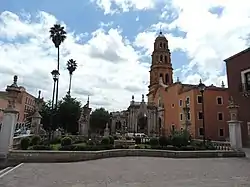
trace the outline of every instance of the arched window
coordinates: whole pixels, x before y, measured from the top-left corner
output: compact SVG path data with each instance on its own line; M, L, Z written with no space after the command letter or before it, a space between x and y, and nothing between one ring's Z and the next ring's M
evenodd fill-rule
M160 43L160 48L162 48L162 43Z
M166 43L163 44L164 48L165 50L166 48Z
M166 84L169 84L169 76L167 72L165 75L165 80Z
M165 63L169 62L167 60L167 56L165 56Z
M161 54L160 56L160 60L162 63L163 59L163 56Z
M161 72L159 77L163 79L163 74Z

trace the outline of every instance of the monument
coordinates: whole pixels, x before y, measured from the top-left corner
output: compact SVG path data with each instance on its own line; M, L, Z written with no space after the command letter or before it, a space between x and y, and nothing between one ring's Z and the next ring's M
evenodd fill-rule
M106 127L104 131L104 136L107 137L109 136L110 132L109 128L108 127L108 123L106 123Z
M35 99L35 109L34 113L31 118L31 133L37 135L39 135L41 130L41 121L42 115L41 117L40 112L43 102L43 98L41 98L41 91L39 90L38 94L38 98Z
M144 133L148 135L160 134L160 129L163 125L164 119L164 110L162 105L157 106L153 103L148 103L144 101L144 96L142 93L142 97L141 102L137 102L134 100L134 96L132 96L132 100L127 110L119 112L112 112L112 116L111 129L112 134L116 133L117 131L121 132L122 130L122 126L125 124L127 128L128 133Z
M16 102L17 99L20 92L20 88L17 84L17 80L18 78L15 74L13 84L9 86L7 86L6 90L8 94L8 105L4 112L1 128L0 135L0 156L6 158L10 148L11 149L12 149L14 133L15 129L15 125L17 122L18 115L18 111L15 106Z
M242 144L241 127L241 121L238 120L238 110L239 106L236 104L235 103L232 97L230 97L228 109L229 109L230 119L230 121L228 121L229 129L229 136L231 147L236 150L241 150L242 148Z
M89 126L90 114L92 109L89 106L89 96L87 102L82 108L81 111L81 115L78 122L79 126L79 133L80 135L89 136L89 130L90 132Z

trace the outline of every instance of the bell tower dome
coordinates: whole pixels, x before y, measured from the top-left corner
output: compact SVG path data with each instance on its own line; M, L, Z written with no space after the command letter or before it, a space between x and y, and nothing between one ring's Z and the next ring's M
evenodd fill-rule
M160 32L158 36L156 38L154 44L154 50L151 55L152 59L150 70L150 83L148 87L149 89L148 98L148 102L154 102L154 98L160 82L161 81L166 85L171 85L173 82L173 70L171 62L171 55L170 51L168 47L168 41L166 37L164 36L162 32Z

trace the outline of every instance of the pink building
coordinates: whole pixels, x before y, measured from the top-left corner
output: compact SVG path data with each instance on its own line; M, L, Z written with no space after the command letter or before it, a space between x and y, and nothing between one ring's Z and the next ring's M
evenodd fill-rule
M26 89L23 87L21 87L21 94L20 92L18 99L17 97L16 107L18 110L19 111L18 122L24 122L30 111L34 110L35 104L35 97L27 92L26 93ZM3 115L3 111L7 106L8 103L7 98L7 92L5 91L0 91L0 122L2 121Z

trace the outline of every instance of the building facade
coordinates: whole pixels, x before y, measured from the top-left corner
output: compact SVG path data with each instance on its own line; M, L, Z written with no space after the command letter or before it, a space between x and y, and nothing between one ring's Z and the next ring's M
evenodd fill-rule
M34 109L35 105L35 96L34 96L27 92L25 88L24 87L20 87L20 90L21 92L18 97L16 103L16 108L18 109L19 113L18 118L18 122L24 122L26 119ZM6 91L0 91L0 121L2 121L3 114L3 110L7 107L8 101L8 95Z
M162 120L165 134L169 134L173 130L188 128L194 138L202 138L204 133L203 126L203 119L201 94L198 89L198 85L182 84L179 80L173 81L173 71L171 59L171 54L168 47L168 41L164 35L160 32L159 36L155 39L154 46L154 50L152 54L152 64L150 70L150 80L148 98L148 103L154 103L154 105L162 110ZM227 109L229 97L227 87L226 89L223 83L221 87L212 86L207 86L204 93L204 113L205 133L206 137L215 140L226 140L228 137L228 128L227 121L229 118Z
M238 117L242 122L242 126L241 127L242 131L242 135L243 145L250 145L250 111L249 113L250 105L250 65L249 61L250 57L250 48L247 49L242 51L226 59L225 58L227 73L228 84L229 90L229 95L233 97L234 101L240 106L239 110Z
M223 82L220 88L213 85L207 86L204 93L204 116L202 111L202 101L201 94L198 89L198 85L184 84L177 79L174 83L173 76L173 71L171 59L171 55L166 37L160 32L154 43L154 50L152 53L152 60L150 70L150 75L148 98L148 102L144 102L144 95L141 102L135 102L133 96L127 111L117 112L113 113L111 128L113 132L125 126L127 127L128 132L142 132L149 135L154 134L170 134L172 130L180 130L187 128L194 138L202 138L204 133L203 124L203 117L204 117L205 131L205 137L214 140L224 140L228 139L228 126L227 122L229 118L228 109L227 109L229 97L227 87L226 89Z

